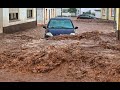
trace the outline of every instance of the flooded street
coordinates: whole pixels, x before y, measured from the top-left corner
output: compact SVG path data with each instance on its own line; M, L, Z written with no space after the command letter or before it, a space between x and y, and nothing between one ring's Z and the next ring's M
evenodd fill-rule
M69 81L76 82L113 82L120 81L119 76L120 78L120 42L116 40L115 32L114 31L113 27L113 23L104 22L88 21L77 21L73 20L75 26L77 26L80 28L76 31L76 35L71 36L69 35L65 35L57 36L46 39L43 38L44 33L44 29L40 27L34 28L36 29L27 30L22 32L18 32L13 34L8 34L0 35L0 47L1 45L0 52L0 81L4 81L11 82L11 81L18 82L50 82L52 81L57 82L61 81L66 82L71 82Z

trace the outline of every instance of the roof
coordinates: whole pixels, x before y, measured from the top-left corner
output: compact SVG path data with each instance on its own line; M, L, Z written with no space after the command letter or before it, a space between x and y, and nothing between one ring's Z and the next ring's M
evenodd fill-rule
M54 18L50 18L53 19L63 19L70 20L70 18L66 17L56 17Z

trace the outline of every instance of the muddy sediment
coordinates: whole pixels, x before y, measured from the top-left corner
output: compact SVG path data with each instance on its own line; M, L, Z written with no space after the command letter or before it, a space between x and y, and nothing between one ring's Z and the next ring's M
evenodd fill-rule
M120 50L120 45L119 41L116 40L115 33L110 33L106 34L102 32L94 31L90 32L86 32L84 33L71 36L67 35L53 37L46 39L48 40L43 40L44 43L48 42L52 42L49 44L45 44L42 46L36 39L37 44L35 43L32 44L27 43L20 48L22 49L17 49L13 50L5 51L2 53L0 53L0 68L2 69L9 68L10 70L14 70L18 72L22 72L39 73L49 73L53 72L57 69L55 68L59 68L64 67L64 71L63 69L59 71L59 75L61 75L65 78L69 78L73 79L77 81L100 81L104 82L115 81L120 81L119 77L120 77ZM37 46L35 47L30 47L30 45L34 45L35 44ZM61 72L65 71L64 76ZM20 39L23 39L27 37L24 37ZM29 39L31 39L32 40L33 39L29 37Z

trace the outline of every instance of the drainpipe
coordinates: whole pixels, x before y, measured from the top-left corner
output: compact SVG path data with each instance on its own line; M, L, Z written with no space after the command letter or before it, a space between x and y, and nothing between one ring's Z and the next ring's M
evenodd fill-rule
M36 27L38 23L37 20L37 7L36 9Z
M44 16L43 14L44 18L44 26L45 24L45 8L43 8Z
M114 8L114 26L115 32L117 30L116 25L116 8Z

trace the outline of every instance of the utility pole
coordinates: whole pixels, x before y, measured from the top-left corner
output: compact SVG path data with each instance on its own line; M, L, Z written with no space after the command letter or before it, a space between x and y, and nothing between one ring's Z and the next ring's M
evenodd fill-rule
M62 15L62 7L61 9L61 17Z

